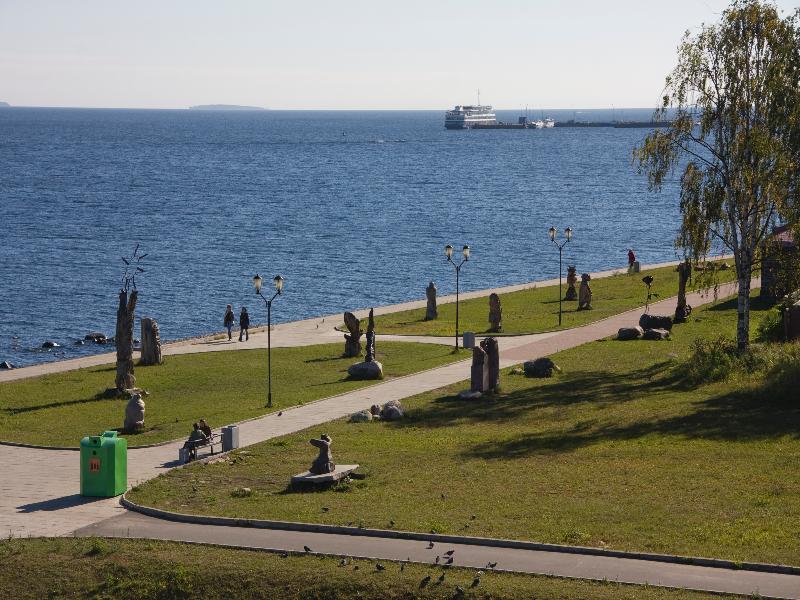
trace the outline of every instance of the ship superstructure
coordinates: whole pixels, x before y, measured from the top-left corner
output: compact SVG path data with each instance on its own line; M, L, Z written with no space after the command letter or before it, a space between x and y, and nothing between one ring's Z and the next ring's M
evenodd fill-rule
M454 109L446 112L445 119L445 129L468 129L476 126L487 125L493 125L497 123L495 114L492 107L488 105L456 105Z

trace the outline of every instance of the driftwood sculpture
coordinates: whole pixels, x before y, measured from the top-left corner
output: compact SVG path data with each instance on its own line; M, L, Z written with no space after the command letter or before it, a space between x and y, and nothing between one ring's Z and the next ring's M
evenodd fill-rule
M138 254L139 244L137 244L132 256L128 258L122 257L125 267L122 280L122 288L119 293L119 301L117 313L115 341L116 345L116 370L115 386L119 393L135 387L135 382L133 356L133 331L136 305L138 297L135 281L137 274L145 272L140 263L148 254Z
M360 339L362 335L359 319L351 312L344 312L344 322L350 333L344 335L345 339L345 348L344 353L345 357L353 357L360 356L361 352L361 346Z
M374 310L372 307L369 312L368 323L368 327L366 335L366 343L365 362L369 363L374 361L375 353L375 335L374 328L375 330L374 317Z
M141 351L139 365L158 365L162 363L162 356L159 327L156 321L151 318L143 318L141 321Z

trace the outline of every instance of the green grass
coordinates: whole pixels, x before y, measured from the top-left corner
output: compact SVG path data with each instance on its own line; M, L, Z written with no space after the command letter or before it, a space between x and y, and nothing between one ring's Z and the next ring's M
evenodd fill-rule
M443 584L435 583L442 570L428 565L408 564L401 573L398 563L382 561L387 570L378 572L373 561L355 560L342 567L338 558L294 555L284 558L277 554L168 542L67 538L0 541L0 586L6 598L23 599L59 598L128 599L132 600L201 598L205 600L255 598L290 600L371 599L449 599L454 597L457 585L467 590L462 599L549 599L570 600L585 599L699 600L715 597L732 597L608 582L561 579L551 577L492 572L483 574L479 588L469 589L476 572L468 569L449 568ZM420 589L420 582L428 574L434 582Z
M163 365L136 368L137 385L151 392L146 399L145 432L127 436L129 446L143 445L187 436L192 424L205 417L213 428L267 413L266 405L266 350L243 350L167 356ZM106 398L103 393L114 382L114 365L106 365L0 384L0 440L47 445L77 446L82 437L122 426L126 401ZM273 411L356 389L374 383L348 380L346 370L356 359L341 358L342 344L328 344L307 347L273 349L272 356ZM456 356L451 348L437 345L387 342L378 345L378 358L383 364L386 379L401 376L442 365L469 356L465 350Z
M735 300L695 312L690 323L676 326L669 342L603 340L553 355L564 373L548 381L503 374L501 395L475 401L461 401L455 395L465 384L404 400L410 415L401 422L352 424L342 420L248 448L229 462L171 471L133 490L129 497L138 502L180 512L461 534L754 561L800 564L800 401L779 402L758 376L695 386L685 383L683 366L694 338L735 334ZM324 431L332 435L334 457L340 463L359 463L367 478L331 491L297 494L286 489L290 476L306 468L315 454L307 439ZM254 489L251 498L232 498L230 490L242 486ZM757 322L765 307L754 298L753 321ZM788 390L787 379L772 382Z
M648 274L655 276L653 292L658 294L654 301L678 294L678 277L674 267L663 267L632 275L625 274L596 279L590 282L593 295L593 309L588 311L577 311L577 301L563 301L562 327L558 326L559 301L558 286L541 287L500 295L503 319L503 334L533 333L577 327L644 305L646 298L646 288L641 279ZM393 313L376 317L376 330L382 334L452 336L455 328L455 303L440 304L438 308L439 315L436 320L425 321L425 308ZM470 331L480 334L487 333L489 306L487 297L468 300L462 300L459 304L459 331ZM735 279L734 269L716 272L719 283Z

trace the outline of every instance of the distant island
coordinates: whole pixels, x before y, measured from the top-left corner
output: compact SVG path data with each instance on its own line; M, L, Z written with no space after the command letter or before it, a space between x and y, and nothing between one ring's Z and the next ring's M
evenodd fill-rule
M11 105L6 102L1 102L0 100L0 108L5 107L11 107L9 106Z
M211 104L207 105L190 106L188 110L224 111L238 111L242 110L247 111L259 111L266 110L265 108L252 106L233 105L223 104Z

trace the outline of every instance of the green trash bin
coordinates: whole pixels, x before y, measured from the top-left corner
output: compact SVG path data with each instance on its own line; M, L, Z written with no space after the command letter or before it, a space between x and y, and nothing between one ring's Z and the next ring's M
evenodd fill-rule
M82 496L90 496L111 497L119 495L125 492L127 488L127 441L123 438L117 436L117 431L107 431L99 436L87 436L80 441L80 492Z

